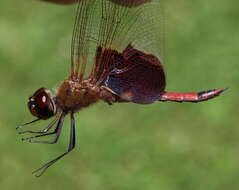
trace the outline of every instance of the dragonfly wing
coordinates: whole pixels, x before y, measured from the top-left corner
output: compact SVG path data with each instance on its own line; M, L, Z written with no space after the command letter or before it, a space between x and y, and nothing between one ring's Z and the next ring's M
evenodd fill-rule
M120 5L128 7L135 7L143 4L147 2L149 2L152 0L109 0Z
M129 21L132 17L131 13L134 8L152 0L111 0L79 0L76 15L72 39L71 48L71 78L80 82L83 78L86 70L86 66L90 66L89 62L93 63L95 61L90 57L94 57L95 51L96 53L96 48L100 46L104 48L111 47L119 48L119 44L121 44L121 48L126 48L121 43L123 35L127 33L127 31L134 20ZM62 4L68 4L76 2L78 0L44 0L47 1ZM122 34L120 39L120 34Z
M82 81L85 74L86 68L89 64L94 62L94 57L97 47L101 47L104 49L108 48L115 49L119 51L124 49L129 43L136 41L132 38L137 36L127 35L130 33L130 29L134 27L135 19L141 19L145 17L145 14L138 18L141 11L141 5L147 4L150 0L104 0L80 0L78 4L72 38L71 49L71 73L70 75L72 80ZM67 0L46 0L46 1L64 4L73 3L73 0L65 1ZM94 72L91 76L93 78L95 74ZM95 72L95 63L93 70ZM103 74L100 79L103 80Z
M106 51L110 51L110 53L104 52L103 57L110 54L112 58L111 62L113 63L114 67L109 70L111 70L106 79L100 84L107 87L116 93L120 97L119 102L125 102L129 101L140 104L149 104L159 99L160 96L164 91L166 83L165 80L165 76L163 68L159 60L154 55L146 54L136 49L130 45L121 53L117 53L111 50L104 50Z
M120 5L130 7L134 7L145 3L146 2L151 1L149 0L109 0ZM45 1L54 3L63 4L70 4L78 2L80 0L42 0L40 1Z
M64 4L70 4L78 2L78 0L42 0L40 1L52 2L50 3Z
M152 3L148 3L148 1L136 1L143 3L136 7L135 1L101 0L99 6L97 6L99 15L96 17L100 19L99 26L99 30L97 34L97 46L95 58L95 63L90 78L91 82L96 85L104 85L116 93L121 98L120 101L130 101L141 104L146 104L154 102L164 90L165 86L165 77L162 65L158 57L161 55L160 46L160 28L162 25L158 24L160 14L159 9L159 4ZM124 6L119 5L119 2L125 2ZM127 2L135 6L129 6Z
M114 49L120 52L130 43L133 43L137 39L141 39L142 43L142 35L134 35L137 33L131 29L137 29L144 32L145 28L141 28L135 27L136 20L141 22L137 24L147 28L146 19L151 11L142 11L143 6L152 0L79 0L76 15L72 38L71 49L71 79L79 81L82 81L86 71L86 67L90 68L94 61L94 56L98 46L104 49ZM67 0L46 0L46 1L64 4L73 3L75 2L73 0L65 1ZM89 77L94 78L95 74L93 71ZM103 80L105 72L104 71L102 76L101 74L100 80ZM92 70L95 71L96 62ZM101 62L100 64L105 64Z
M99 29L95 37L96 41L96 46L95 63L91 73L90 77L93 83L100 84L105 78L108 71L106 70L107 64L111 64L110 60L106 60L111 56L104 56L104 61L100 58L102 52L110 54L110 51L103 51L106 50L114 50L118 52L123 52L126 47L131 44L137 49L154 55L160 57L161 53L160 38L160 30L162 25L158 24L159 18L160 18L159 5L158 3L150 3L149 4L150 0L120 0L99 0L98 3L101 3L96 6L98 17L98 27ZM124 3L125 6L119 5L119 2Z
M89 36L93 35L92 29L96 27L96 25L95 21L97 21L97 11L99 11L96 6L98 0L81 0L78 5L73 33L71 47L71 78L80 81L82 80L84 75L86 66L90 52L90 50L92 47L92 41L89 40Z

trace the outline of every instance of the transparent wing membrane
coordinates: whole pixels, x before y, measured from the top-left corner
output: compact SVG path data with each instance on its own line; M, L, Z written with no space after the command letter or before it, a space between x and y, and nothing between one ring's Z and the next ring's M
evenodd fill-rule
M162 29L160 4L150 0L81 0L78 6L72 41L72 52L71 56L72 60L71 73L71 77L81 81L85 73L86 63L89 70L95 62L95 58L98 46L103 48L101 49L110 49L122 52L130 44L141 51L154 55L161 59L161 52L162 46L160 42L162 42L161 37L162 37L161 33Z
M64 4L70 4L78 2L78 0L42 0L40 1L52 2L50 3Z
M111 0L111 1L123 6L132 7L140 5L146 2L151 1L149 0ZM70 4L75 3L81 0L42 0L40 1L45 1L54 3L63 4Z
M71 74L72 78L78 78L82 80L84 73L88 54L91 42L92 41L88 40L88 35L90 35L92 30L94 13L93 13L95 5L96 0L82 0L79 4L77 11L74 28L73 33L72 41L71 54Z
M149 2L152 0L110 0L113 2L120 5L128 7L133 7L138 6L147 2Z

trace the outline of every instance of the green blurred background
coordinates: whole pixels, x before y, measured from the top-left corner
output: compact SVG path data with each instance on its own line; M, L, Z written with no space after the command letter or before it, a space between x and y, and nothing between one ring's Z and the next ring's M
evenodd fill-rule
M210 190L239 189L239 143L238 112L239 76L238 72L239 24L239 2L235 0L195 0L169 0L165 1L166 44L165 49L165 68L167 75L167 89L171 91L197 91L223 87L231 88L221 96L210 101L196 104L186 103L157 103L145 106L132 104L121 104L110 106L100 103L81 111L77 115L77 145L75 151L50 168L41 178L35 178L30 172L64 151L68 146L69 120L67 120L59 143L55 145L32 144L25 142L21 142L21 136L17 134L15 127L20 124L33 119L26 107L27 98L39 87L53 88L68 75L69 65L70 43L75 11L75 6L59 6L31 0L23 1L1 0L0 5L0 96L1 100L0 119L0 189L42 189L49 190L54 189L113 190ZM40 129L49 122L40 122L32 127Z

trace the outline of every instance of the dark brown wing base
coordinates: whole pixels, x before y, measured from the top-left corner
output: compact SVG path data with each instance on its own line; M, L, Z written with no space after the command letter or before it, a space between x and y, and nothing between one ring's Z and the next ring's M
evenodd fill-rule
M100 84L110 89L114 92L120 97L118 101L121 102L132 102L140 104L149 104L159 99L160 95L164 92L165 84L165 75L162 66L160 62L154 55L146 54L136 49L130 45L121 53L116 52L118 51L107 49L102 52L101 46L98 49L96 64L96 71L97 75L92 78L97 78L97 81L102 81Z

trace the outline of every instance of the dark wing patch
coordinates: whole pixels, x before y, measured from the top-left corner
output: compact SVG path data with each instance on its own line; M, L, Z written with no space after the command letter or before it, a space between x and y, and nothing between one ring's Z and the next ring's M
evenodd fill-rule
M148 54L146 54L136 49L129 45L123 52L121 55L119 52L117 56L114 52L114 55L110 62L114 62L114 67L108 74L108 75L102 84L107 87L114 91L120 98L119 102L125 102L129 101L140 104L148 104L152 103L157 100L165 88L165 76L163 68L159 60L155 56ZM110 50L104 50L107 51L112 51Z

